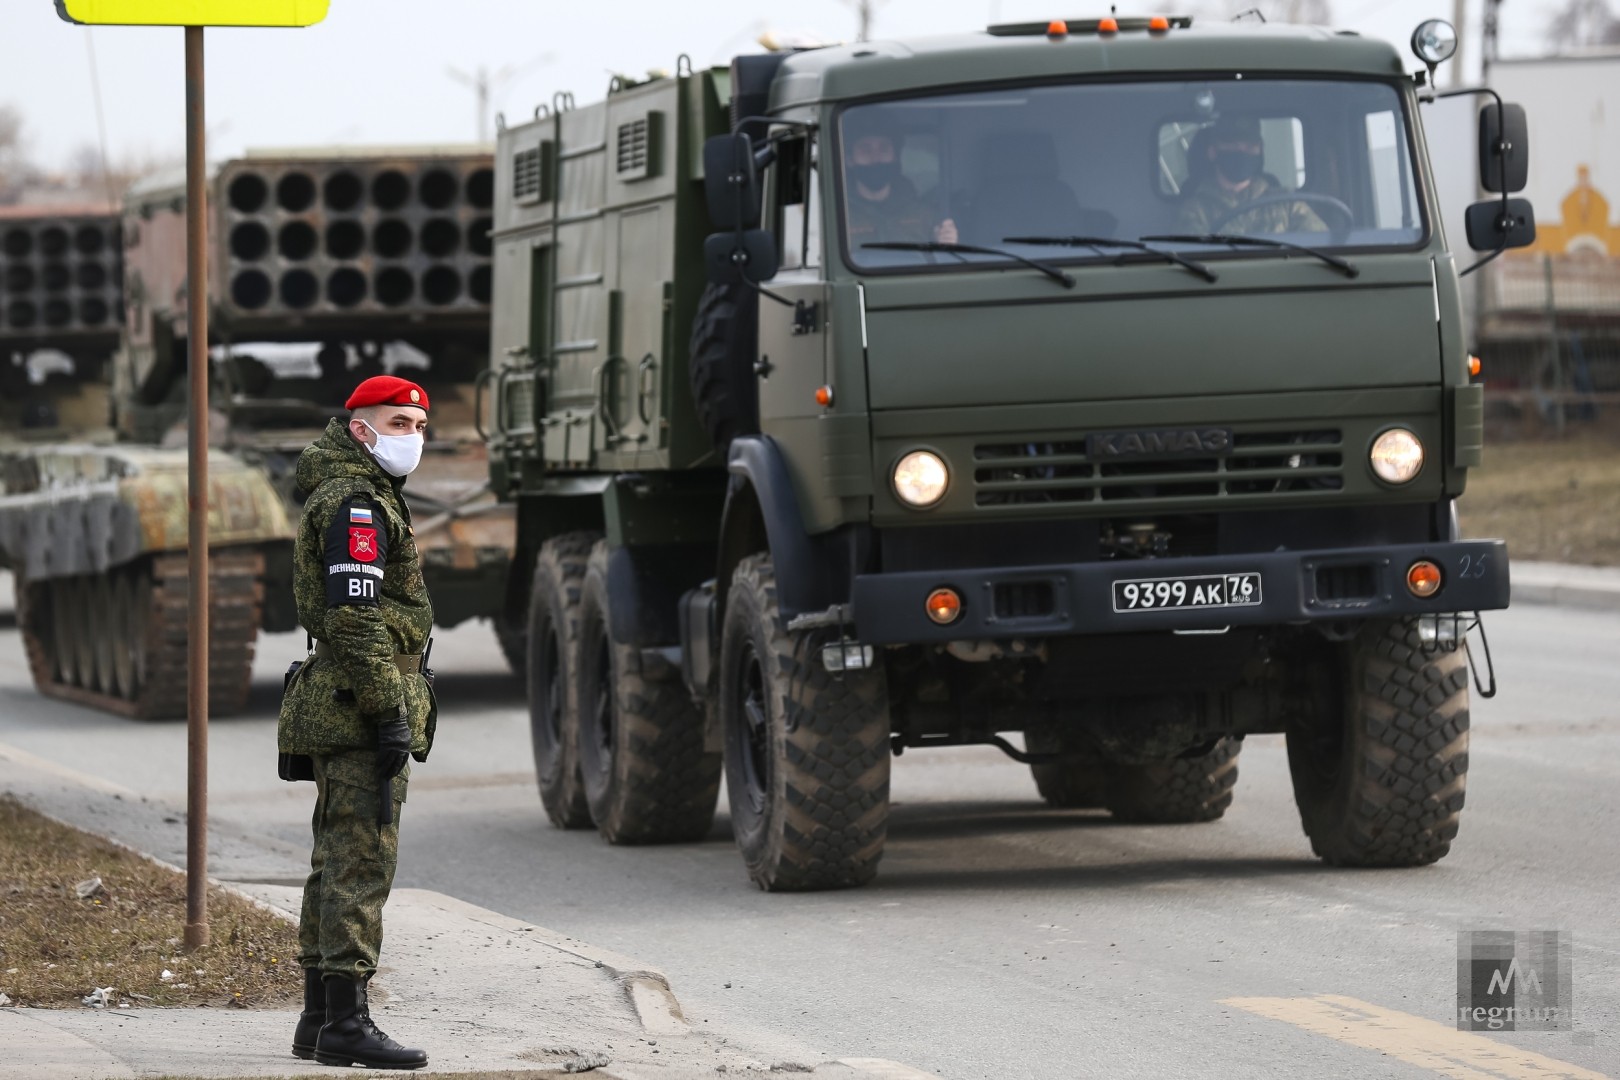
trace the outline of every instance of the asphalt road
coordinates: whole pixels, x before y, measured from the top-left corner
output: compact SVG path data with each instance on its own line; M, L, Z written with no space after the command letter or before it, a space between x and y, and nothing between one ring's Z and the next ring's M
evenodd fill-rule
M878 882L857 892L767 896L748 885L722 810L706 843L647 849L611 848L589 832L560 832L546 824L534 789L522 686L504 670L488 627L473 624L441 635L435 653L443 710L434 758L415 772L404 817L399 884L441 891L641 959L666 971L690 1017L714 1030L771 1030L838 1053L900 1060L949 1078L1355 1076L1589 1076L1620 1071L1620 933L1613 913L1620 884L1620 616L1525 605L1489 619L1501 695L1475 704L1468 806L1453 854L1433 868L1343 872L1316 863L1298 826L1280 737L1247 740L1235 804L1222 823L1172 827L1117 826L1100 813L1044 810L1025 769L985 749L913 752L896 761L889 845ZM303 650L301 635L263 638L251 712L210 726L218 875L294 881L305 850L310 789L274 778L274 716L281 667ZM146 794L155 806L184 805L184 724L136 724L37 697L29 686L15 629L0 622L0 745ZM1475 1034L1456 1032L1458 930L1567 930L1573 937L1574 1032ZM160 852L178 842L177 814L152 834L133 838ZM133 813L104 822L110 831L138 832ZM514 971L513 993L545 994Z

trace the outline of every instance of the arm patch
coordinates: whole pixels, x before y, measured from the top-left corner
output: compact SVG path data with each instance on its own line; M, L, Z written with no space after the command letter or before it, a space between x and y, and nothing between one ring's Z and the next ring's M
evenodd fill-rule
M379 606L387 552L387 528L383 512L370 498L355 495L340 506L326 530L324 541L325 592L328 607L347 606Z

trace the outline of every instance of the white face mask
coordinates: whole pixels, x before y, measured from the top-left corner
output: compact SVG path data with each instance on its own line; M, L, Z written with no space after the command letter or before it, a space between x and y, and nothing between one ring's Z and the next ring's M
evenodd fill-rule
M414 432L406 435L384 436L362 418L362 423L377 436L377 443L368 447L384 471L395 477L405 477L417 468L423 452L425 440L423 434Z

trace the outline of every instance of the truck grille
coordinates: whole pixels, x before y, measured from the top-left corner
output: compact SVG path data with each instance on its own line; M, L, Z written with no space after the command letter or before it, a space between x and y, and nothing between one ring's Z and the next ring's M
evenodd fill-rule
M975 503L982 507L1059 504L1153 502L1232 496L1279 496L1303 492L1336 491L1343 489L1343 450L1340 430L1317 429L1234 434L1232 448L1224 453L1122 461L1096 461L1088 456L1084 435L1059 441L981 444L975 447Z

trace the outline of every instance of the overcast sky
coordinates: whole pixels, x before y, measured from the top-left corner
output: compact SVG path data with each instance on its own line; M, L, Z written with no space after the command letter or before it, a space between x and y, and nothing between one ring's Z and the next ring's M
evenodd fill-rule
M855 14L845 0L452 0L333 0L327 21L307 30L209 30L207 40L209 156L220 161L251 147L363 143L467 142L475 136L476 111L472 91L450 78L445 69L515 69L493 94L492 109L523 116L558 89L572 90L582 104L601 98L612 73L671 67L683 51L700 67L755 48L753 42L765 28L839 41L855 37ZM112 159L178 157L183 147L183 32L168 28L79 28L59 21L52 0L0 0L0 99L23 112L28 151L47 168L62 167L75 150L97 143L90 56L93 48ZM878 0L874 38L981 29L987 22L1097 14L1103 4L1079 0ZM1452 15L1453 0L1332 0L1335 25L1391 40L1403 49L1417 21ZM1549 0L1508 0L1503 6L1503 55L1538 54ZM1470 0L1474 25L1464 48L1476 68L1478 23L1484 0ZM1126 4L1124 12L1160 10L1160 4Z

